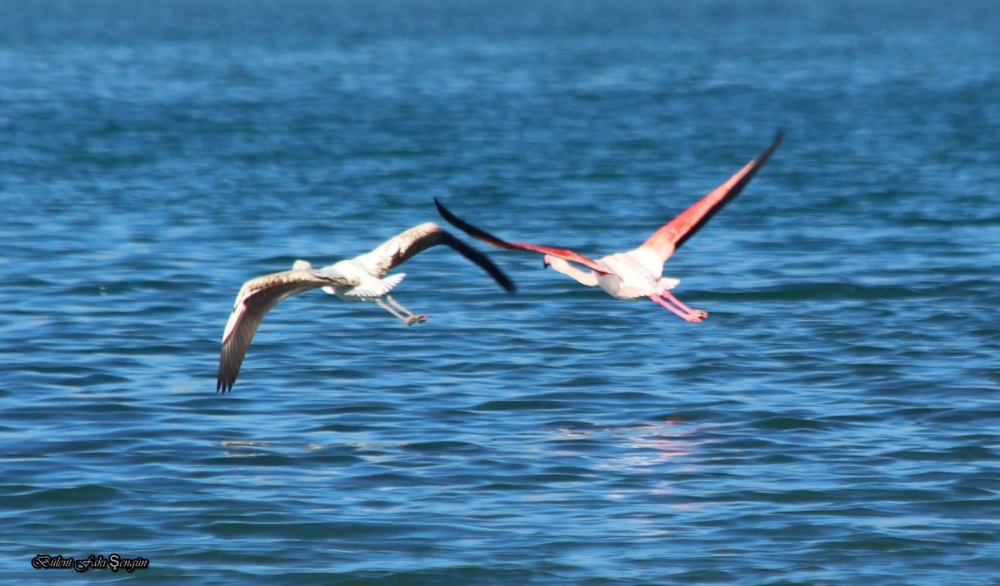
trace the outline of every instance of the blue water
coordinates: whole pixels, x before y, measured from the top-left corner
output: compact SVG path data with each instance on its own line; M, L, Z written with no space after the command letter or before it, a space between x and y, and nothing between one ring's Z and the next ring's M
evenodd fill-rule
M59 584L137 579L159 584L1000 584L1000 281L1000 9L991 0L956 2L556 2L94 1L5 1L0 26L0 545L4 581ZM373 304L346 304L316 291L284 301L264 320L231 395L214 393L220 338L238 288L248 278L288 268L297 257L324 264L360 253L418 222L439 221L431 198L506 239L562 245L595 257L633 247L764 149L779 127L788 132L782 146L745 192L671 259L664 274L682 279L677 297L711 314L703 324L687 324L650 302L625 303L542 268L538 255L490 249L491 257L519 283L520 294L508 297L477 269L443 248L409 260L396 299L430 319L409 329ZM36 555L112 555L150 562L136 571L32 569Z

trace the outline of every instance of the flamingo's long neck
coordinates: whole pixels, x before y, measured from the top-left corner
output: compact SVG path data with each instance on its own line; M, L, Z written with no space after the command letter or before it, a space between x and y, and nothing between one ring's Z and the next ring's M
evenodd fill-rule
M585 286L592 287L598 286L598 276L594 271L590 270L585 271L578 269L566 260L559 258L546 255L546 258L551 267L558 272L569 276Z

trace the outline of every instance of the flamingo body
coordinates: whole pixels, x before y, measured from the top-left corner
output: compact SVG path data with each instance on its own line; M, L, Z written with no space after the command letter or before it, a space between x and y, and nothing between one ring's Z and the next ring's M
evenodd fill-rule
M293 264L293 269L315 270L321 274L333 276L340 276L357 283L339 286L325 286L321 289L326 293L348 302L369 301L385 296L405 278L406 273L398 273L385 277L379 277L374 275L353 259L347 259L316 270L309 261L298 260Z

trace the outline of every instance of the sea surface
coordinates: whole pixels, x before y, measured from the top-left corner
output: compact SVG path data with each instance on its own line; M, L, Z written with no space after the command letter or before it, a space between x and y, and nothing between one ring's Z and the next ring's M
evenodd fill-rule
M310 584L577 584L1000 585L1000 4L983 1L636 1L7 0L0 9L0 564L4 583ZM519 284L513 297L448 248L434 248L408 261L394 298L429 321L409 328L372 303L347 303L315 291L287 299L264 319L231 395L214 392L222 331L242 282L306 259L323 265L364 252L413 225L438 220L432 198L503 239L570 247L593 257L631 249L762 151L782 128L785 142L746 190L669 260L664 274L682 280L673 293L711 316L689 325L652 302L622 302L542 267L541 256L476 244ZM108 561L115 553L119 570L35 568L42 556Z

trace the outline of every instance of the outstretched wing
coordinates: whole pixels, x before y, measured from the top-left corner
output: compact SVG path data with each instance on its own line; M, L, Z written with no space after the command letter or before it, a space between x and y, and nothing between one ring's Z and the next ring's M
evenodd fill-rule
M355 261L360 263L368 272L381 278L389 271L399 266L412 257L434 246L447 245L488 273L495 281L509 293L516 293L516 286L509 277L486 256L432 222L427 222L406 231L389 240L371 252L356 257Z
M725 182L654 233L640 248L652 249L660 258L660 264L666 261L673 253L678 248L699 230L719 211L730 201L736 198L760 169L769 159L780 143L783 137L783 131L779 131L769 147Z
M609 274L608 269L593 259L567 249L521 243L512 243L504 241L462 220L449 211L435 198L434 202L441 216L450 223L469 235L473 237L498 247L510 250L522 250L536 252L553 256L588 267L599 274Z
M312 270L292 270L270 274L247 281L241 288L224 332L217 381L217 391L227 392L232 389L251 341L263 318L277 303L290 296L306 291L327 286L351 286L359 284L357 280L338 277Z

